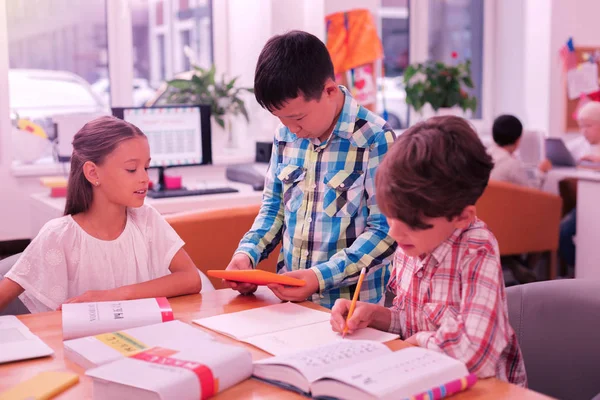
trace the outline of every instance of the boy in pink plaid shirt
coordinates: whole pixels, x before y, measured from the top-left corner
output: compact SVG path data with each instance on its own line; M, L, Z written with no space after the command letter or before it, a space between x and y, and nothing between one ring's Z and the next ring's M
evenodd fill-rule
M348 324L349 333L368 326L397 333L409 343L444 353L465 363L470 371L481 378L494 377L522 386L527 384L525 368L515 333L509 324L503 278L497 241L484 223L476 217L475 203L486 188L493 163L473 129L464 119L456 117L435 117L412 127L401 135L380 165L376 176L376 194L379 205L390 226L390 235L398 244L388 288L396 294L392 308L387 308L374 304L359 302ZM334 331L342 332L351 301L339 299L332 309L331 324Z

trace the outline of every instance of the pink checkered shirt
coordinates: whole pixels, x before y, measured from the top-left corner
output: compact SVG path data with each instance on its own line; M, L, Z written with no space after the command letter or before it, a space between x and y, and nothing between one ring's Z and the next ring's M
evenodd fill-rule
M509 324L503 277L499 256L497 241L482 221L477 220L464 230L457 230L431 253L422 259L405 255L399 248L396 252L388 289L396 294L392 309L392 320L388 331L401 334L404 339L416 335L417 343L422 347L442 352L465 363L470 371L481 378L494 377L525 387L527 383L525 367L515 333Z

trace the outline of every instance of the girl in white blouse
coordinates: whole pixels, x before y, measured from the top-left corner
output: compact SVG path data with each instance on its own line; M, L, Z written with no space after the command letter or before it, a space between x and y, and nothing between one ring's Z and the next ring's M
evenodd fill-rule
M135 126L117 118L105 116L90 121L74 137L67 197L64 216L50 221L44 226L0 284L0 311L18 295L30 312L41 312L59 309L63 303L118 300L154 297L168 297L196 293L201 290L201 280L194 264L183 248L184 242L157 211L144 203L149 181L147 170L150 160L148 138Z

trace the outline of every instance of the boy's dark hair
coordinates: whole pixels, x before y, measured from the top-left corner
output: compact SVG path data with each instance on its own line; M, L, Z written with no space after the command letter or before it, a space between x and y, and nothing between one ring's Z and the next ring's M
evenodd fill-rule
M474 130L466 120L452 116L431 118L415 125L400 135L379 166L376 176L376 191L377 201L384 215L400 220L413 229L428 229L432 226L423 222L423 218L445 217L449 219L459 215L468 205L474 205L487 186L493 162Z
M329 53L324 43L315 36L304 31L292 31L281 35L273 36L266 44L259 56L256 68L254 82L254 91L257 102L264 108L270 111L281 108L285 102L302 94L306 101L320 99L325 83L328 78L335 80L334 69Z
M86 123L75 135L72 143L73 147L64 215L74 215L88 210L93 200L93 191L92 186L85 176L83 166L88 160L100 166L107 156L114 151L121 142L137 137L145 137L144 133L136 126L123 120L110 116L102 116Z
M512 115L500 115L494 121L492 130L494 142L499 146L505 146L514 144L521 137L523 129L522 124L518 118Z

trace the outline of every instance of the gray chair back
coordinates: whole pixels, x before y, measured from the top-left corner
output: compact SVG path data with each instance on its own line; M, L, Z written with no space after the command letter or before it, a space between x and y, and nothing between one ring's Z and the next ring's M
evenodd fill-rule
M30 312L20 300L21 299L17 298L8 304L6 308L0 311L0 315L14 315L29 314ZM21 255L20 253L0 260L0 281L4 276L12 267Z
M513 286L506 289L510 323L515 331L523 354L530 389L562 400L589 400L600 392L600 281L590 281L578 279L564 279Z

